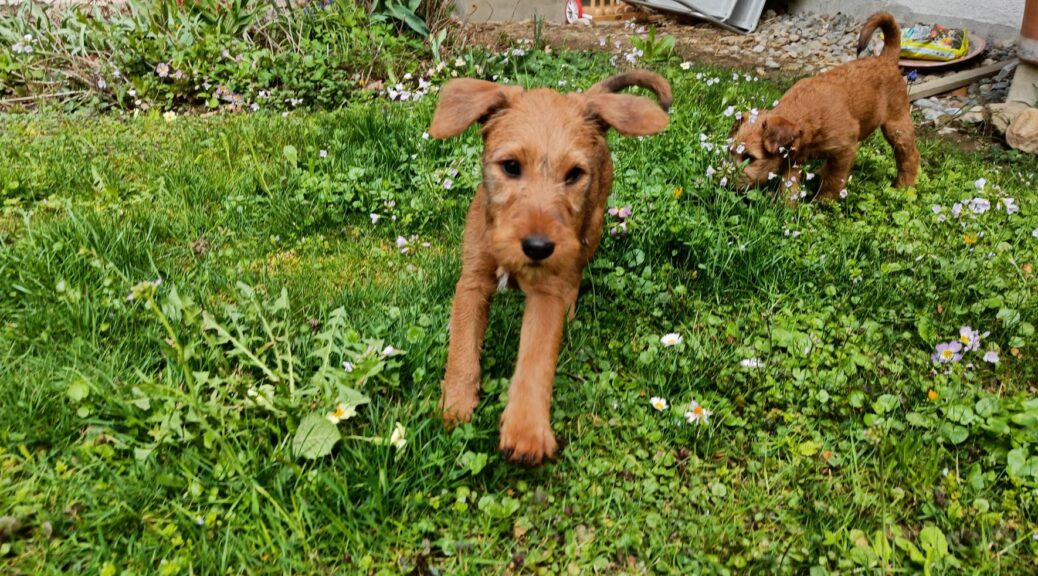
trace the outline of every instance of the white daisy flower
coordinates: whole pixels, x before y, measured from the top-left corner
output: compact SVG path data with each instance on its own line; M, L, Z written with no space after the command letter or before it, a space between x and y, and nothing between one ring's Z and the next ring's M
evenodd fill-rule
M682 336L677 333L668 333L661 338L660 341L664 346L669 347L674 346L681 343L683 340Z
M708 419L713 413L700 405L694 400L690 402L689 409L684 415L685 418L689 424L697 424L704 425L708 423Z

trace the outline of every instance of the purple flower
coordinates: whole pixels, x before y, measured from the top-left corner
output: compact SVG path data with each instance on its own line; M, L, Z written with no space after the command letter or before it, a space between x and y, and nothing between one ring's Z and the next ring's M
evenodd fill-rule
M159 77L164 78L168 76L170 71L170 67L166 62L162 62L157 64L155 69L156 73Z
M959 342L965 346L965 351L975 351L979 348L981 336L978 331L974 330L969 326L962 326L960 329L960 333Z
M1002 198L1002 202L1005 207L1007 215L1011 215L1019 211L1019 206L1015 203L1015 199L1011 197Z
M963 207L961 203L956 203L952 205L951 211L953 216L957 218L960 216Z
M991 351L986 352L983 357L983 361L994 364L999 364L1000 358L998 352L993 350L989 350Z
M971 200L969 204L969 207L971 211L977 214L981 214L987 212L991 206L990 202L986 199L977 197Z
M617 216L622 220L623 220L631 216L632 212L632 207L628 205L618 210Z
M962 344L956 340L951 342L937 344L935 352L931 357L932 361L936 364L958 362L961 358Z
M933 214L940 214L942 210L942 206L939 204L937 204L932 207Z
M906 77L908 82L913 82L917 80L918 78L918 71L914 69L908 73Z

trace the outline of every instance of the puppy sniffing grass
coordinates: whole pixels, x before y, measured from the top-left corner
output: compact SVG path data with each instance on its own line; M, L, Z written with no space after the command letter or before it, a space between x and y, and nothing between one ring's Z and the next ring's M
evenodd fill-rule
M456 136L475 123L481 123L484 142L483 179L469 209L463 240L463 266L452 307L448 358L442 389L441 407L446 425L469 421L479 398L480 356L491 298L498 286L517 286L527 295L517 362L501 421L500 449L513 461L534 466L555 455L557 446L550 422L550 406L558 353L566 314L574 315L582 271L597 250L602 234L604 209L612 184L612 165L605 137L609 127L631 137L658 133L667 126L671 92L669 82L654 73L638 71L613 76L594 85L585 93L562 94L550 89L529 89L472 79L454 79L444 87L428 133L436 139ZM660 105L645 97L615 93L633 85L655 91Z
M858 59L816 76L799 81L781 98L774 109L744 116L733 126L732 161L746 166L733 180L735 187L744 188L759 185L779 175L785 183L790 202L794 201L803 178L801 167L808 160L820 158L824 160L819 198L824 201L834 200L846 186L860 143L879 127L893 149L897 165L897 175L893 183L894 187L907 187L915 184L919 168L919 161L905 80L899 70L900 30L893 15L879 11L868 19L859 37L858 54L866 49L875 30L880 27L884 35L884 46L880 55Z

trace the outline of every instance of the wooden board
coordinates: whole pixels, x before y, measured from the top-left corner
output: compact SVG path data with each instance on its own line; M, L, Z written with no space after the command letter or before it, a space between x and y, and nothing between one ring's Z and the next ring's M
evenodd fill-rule
M970 84L980 79L996 75L1000 71L1007 66L1019 63L1017 57L992 64L964 71L909 87L909 97L910 101L948 92L962 86Z

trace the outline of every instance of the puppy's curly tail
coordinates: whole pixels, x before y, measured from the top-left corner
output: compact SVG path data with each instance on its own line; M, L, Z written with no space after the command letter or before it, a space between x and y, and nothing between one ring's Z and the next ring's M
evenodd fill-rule
M671 87L668 81L658 74L643 70L635 70L609 77L595 84L589 88L586 94L591 95L598 93L615 93L632 86L642 87L652 91L656 94L661 108L665 111L669 111L672 101Z
M856 51L859 57L868 47L874 32L877 28L881 29L884 37L884 45L880 57L897 60L900 52L901 36L900 28L893 15L888 12L878 12L870 16L860 34Z

